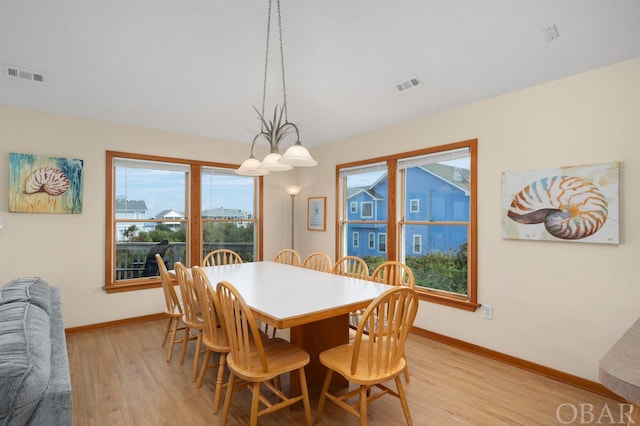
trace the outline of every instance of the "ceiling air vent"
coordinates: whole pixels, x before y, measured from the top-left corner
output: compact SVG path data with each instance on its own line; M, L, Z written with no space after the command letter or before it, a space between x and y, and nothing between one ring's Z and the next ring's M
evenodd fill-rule
M421 81L417 75L415 75L403 80L396 83L395 84L396 89L400 92L403 92L409 89L422 85Z
M545 29L546 39L548 42L556 39L559 37L559 33L556 25L555 24L551 26L550 26Z
M45 77L43 73L41 73L13 66L5 65L4 70L5 75L9 77L38 82L40 83L44 83Z

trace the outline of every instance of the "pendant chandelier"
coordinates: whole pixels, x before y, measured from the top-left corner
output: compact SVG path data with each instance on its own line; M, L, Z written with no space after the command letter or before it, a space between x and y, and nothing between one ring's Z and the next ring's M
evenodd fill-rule
M280 0L276 0L277 4L280 49L283 101L281 108L276 105L271 121L264 115L267 81L267 73L269 57L269 45L271 21L272 1L269 0L264 77L262 107L260 111L254 106L260 120L261 131L252 139L250 157L234 172L239 175L250 176L260 176L265 175L272 171L280 171L291 170L293 166L308 167L317 165L317 161L313 159L306 148L301 144L297 125L288 121L284 60L280 4ZM261 163L253 154L255 143L262 138L266 139L270 146L270 152ZM281 143L287 136L295 134L296 142L281 156L279 149Z

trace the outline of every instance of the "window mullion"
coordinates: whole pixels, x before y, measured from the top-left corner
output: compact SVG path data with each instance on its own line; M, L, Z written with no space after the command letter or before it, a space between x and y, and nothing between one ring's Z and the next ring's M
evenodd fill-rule
M203 252L202 248L203 244L202 227L202 182L202 167L196 164L192 166L189 178L188 193L188 216L190 219L189 230L188 234L190 235L189 242L189 248L186 255L190 262L188 265L200 264L200 260L203 259Z

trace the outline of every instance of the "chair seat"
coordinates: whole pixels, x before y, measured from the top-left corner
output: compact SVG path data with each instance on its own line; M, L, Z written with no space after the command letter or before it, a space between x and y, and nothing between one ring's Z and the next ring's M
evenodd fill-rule
M206 333L203 336L203 343L214 352L223 353L229 353L230 349L225 333L222 328L217 328L215 338L214 338Z
M165 315L172 317L177 317L178 318L183 316L183 312L181 311L181 307L177 306L173 306L173 308L171 311L166 308L165 309L164 313L166 314Z
M234 361L232 353L228 356L227 361L229 368L233 370L236 375L241 378L253 382L261 382L266 381L285 373L306 366L310 360L309 354L297 346L279 338L263 340L264 349L266 358L269 364L269 371L265 373L261 364L259 355L257 351L252 351L251 356L250 369L243 369Z
M403 371L406 365L406 361L403 357L399 358L399 362L388 371L367 373L368 353L368 341L362 340L358 361L358 368L354 374L351 373L351 367L354 345L353 343L346 344L335 347L322 352L319 357L322 364L328 368L337 372L343 376L350 382L360 385L371 385L389 380L398 375Z
M182 320L186 326L187 326L191 329L197 329L195 330L203 329L204 327L204 322L201 316L198 316L198 317L196 321L189 321L186 317L186 315L182 315Z

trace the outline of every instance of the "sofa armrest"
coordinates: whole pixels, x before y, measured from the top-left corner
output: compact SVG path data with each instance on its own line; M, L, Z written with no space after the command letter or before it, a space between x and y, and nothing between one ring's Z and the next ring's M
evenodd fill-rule
M66 341L62 316L62 311L60 289L56 287L51 287L51 302L50 325L51 347L51 374L48 386L40 403L29 421L28 425L67 426L72 425L72 393Z

